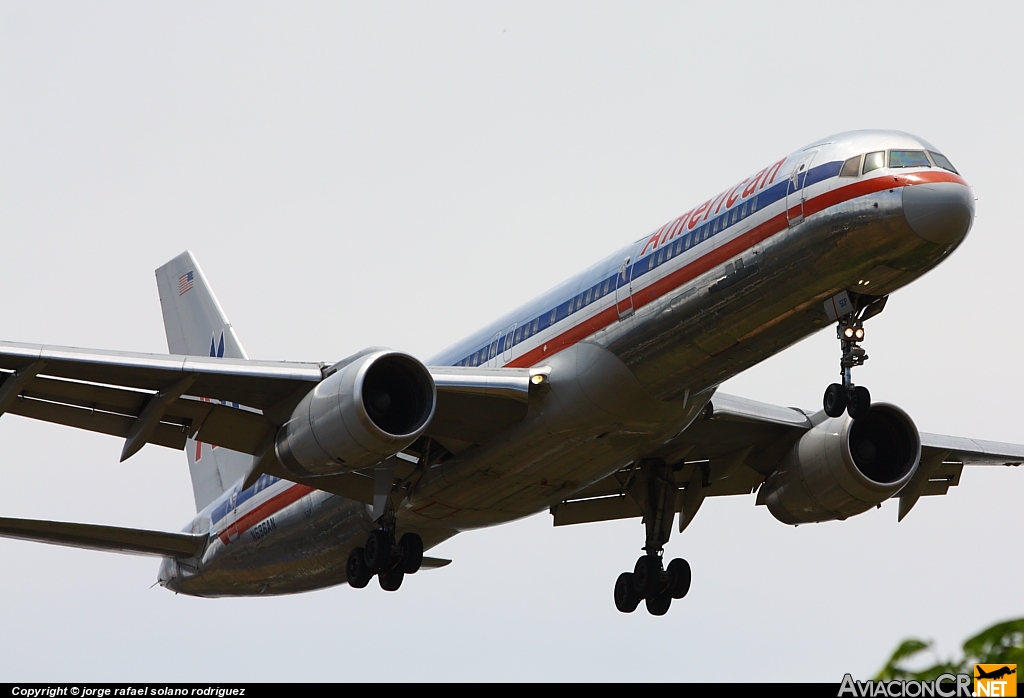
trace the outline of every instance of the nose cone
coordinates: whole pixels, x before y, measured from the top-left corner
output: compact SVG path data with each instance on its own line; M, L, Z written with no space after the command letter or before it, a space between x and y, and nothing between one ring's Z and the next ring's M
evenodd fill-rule
M973 222L974 210L974 199L969 188L961 184L950 182L940 182L903 187L903 209L904 215L914 232L928 242L940 244L958 243L966 236Z

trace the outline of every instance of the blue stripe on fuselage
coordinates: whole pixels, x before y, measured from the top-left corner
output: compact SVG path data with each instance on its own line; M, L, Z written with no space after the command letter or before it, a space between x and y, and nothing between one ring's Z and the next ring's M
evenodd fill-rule
M597 301L615 292L616 288L633 282L685 251L715 236L757 212L785 198L791 181L787 178L747 198L730 209L674 239L670 245L660 246L625 268L625 281L617 270L609 276L603 276L595 283L588 284L582 291L524 322L518 323L513 331L483 344L478 344L474 351L450 363L460 366L477 366L485 363L551 326L559 323ZM832 161L812 168L798 176L794 192L838 176L843 161ZM658 254L672 246L675 251L669 256Z

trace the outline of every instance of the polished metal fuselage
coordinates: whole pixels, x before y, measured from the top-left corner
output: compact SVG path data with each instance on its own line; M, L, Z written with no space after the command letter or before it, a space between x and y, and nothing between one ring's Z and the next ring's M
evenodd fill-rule
M428 548L463 530L506 522L541 511L669 443L695 419L722 382L830 324L822 304L841 291L881 296L902 287L939 263L963 238L931 243L906 219L903 191L912 186L967 187L962 179L935 169L882 171L852 178L834 177L802 187L799 168L839 162L861 153L896 148L935 150L919 138L898 132L870 131L843 134L805 148L777 163L770 183L765 170L739 184L763 183L748 197L724 196L605 258L601 262L433 358L428 364L455 364L502 333L531 320L620 270L619 288L572 316L487 359L489 365L550 365L550 389L532 397L526 419L484 444L452 446L453 455L426 470L398 511L398 530L419 532ZM237 487L198 515L188 530L211 533L211 543L200 560L164 560L158 579L165 587L184 593L206 596L290 593L343 583L348 552L362 544L372 525L367 506L313 489L274 511L269 520L225 533L225 520L214 522L210 513L219 506L237 520L246 515L229 507ZM672 247L676 232L698 230L714 208L727 212L772 186L791 181L785 196L696 245ZM659 253L666 258L641 278L628 279L630 266ZM267 490L265 501L300 486L281 481Z

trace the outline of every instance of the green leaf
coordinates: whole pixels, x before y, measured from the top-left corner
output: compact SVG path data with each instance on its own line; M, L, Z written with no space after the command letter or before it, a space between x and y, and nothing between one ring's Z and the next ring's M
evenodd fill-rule
M1024 666L1024 618L999 623L984 630L963 643L964 656L960 659L937 663L919 671L912 671L904 667L907 660L932 647L933 643L911 638L901 643L875 678L876 681L900 680L933 680L943 673L973 673L973 664L979 663L1004 664L1016 664L1020 667Z

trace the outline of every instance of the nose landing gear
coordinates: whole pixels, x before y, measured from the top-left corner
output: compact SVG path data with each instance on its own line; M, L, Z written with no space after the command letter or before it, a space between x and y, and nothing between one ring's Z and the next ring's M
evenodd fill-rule
M857 300L857 310L838 318L837 337L841 343L842 353L840 363L842 382L829 385L824 394L823 407L826 414L833 418L841 416L846 410L852 419L857 419L867 415L871 406L871 396L866 387L853 385L852 376L852 368L863 364L869 357L860 344L865 338L864 322L883 311L888 296L876 297L859 296Z

